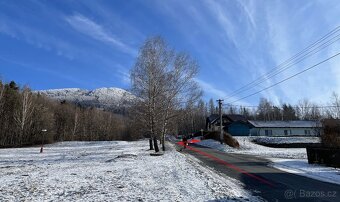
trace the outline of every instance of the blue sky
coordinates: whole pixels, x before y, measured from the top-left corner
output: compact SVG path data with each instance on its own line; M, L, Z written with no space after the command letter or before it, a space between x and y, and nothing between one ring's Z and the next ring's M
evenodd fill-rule
M23 85L27 84L34 90L73 87L91 89L102 87L112 87L129 88L129 70L134 64L139 48L147 37L161 35L175 50L187 52L196 59L201 69L197 79L204 91L204 99L216 99L221 98L231 102L279 81L340 51L339 41L318 53L259 85L230 99L226 99L234 91L283 62L333 29L340 25L340 2L325 0L285 0L280 1L270 0L225 0L167 0L162 1L148 0L113 1L107 0L57 1L43 0L0 0L0 75L3 80L14 80ZM333 91L340 93L340 56L280 85L233 104L256 105L260 97L264 97L276 103L288 102L294 104L299 100L306 98L322 104L327 102Z

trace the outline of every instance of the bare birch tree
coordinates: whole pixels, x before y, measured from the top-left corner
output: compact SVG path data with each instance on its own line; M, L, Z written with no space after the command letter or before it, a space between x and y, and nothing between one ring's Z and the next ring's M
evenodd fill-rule
M180 53L176 53L168 47L162 38L158 37L154 37L147 40L140 50L140 54L134 67L131 71L132 90L136 96L140 98L135 105L135 115L143 127L144 124L144 130L151 138L156 137L163 139L162 140L164 150L164 138L169 128L170 121L177 117L179 109L189 103L195 102L200 96L201 92L195 80L194 79L198 71L197 64L186 54Z
M24 87L24 88L21 94L20 101L20 108L17 109L14 114L14 118L20 129L19 139L20 143L21 144L22 144L22 140L25 132L25 128L30 119L34 109L32 94L28 87Z
M339 95L335 92L333 92L331 98L331 103L333 106L331 110L332 113L335 118L340 118L340 99Z
M198 67L195 61L194 61L186 54L181 53L176 55L173 64L170 64L168 71L166 73L166 77L164 85L164 91L161 96L163 97L163 105L162 107L164 112L162 114L162 129L161 133L162 141L164 143L166 133L168 129L168 125L171 120L176 118L179 114L178 112L180 108L187 105L191 105L197 101L198 101L202 93L197 83L194 79L198 72ZM163 150L165 150L164 146L162 143Z
M136 115L144 127L145 131L140 132L147 133L150 137L150 148L151 150L152 140L160 131L159 126L160 115L161 111L160 106L160 97L164 89L165 72L172 56L172 52L169 52L166 43L159 37L151 38L146 41L140 50L140 52L135 65L131 72L132 92L141 99L136 100L135 106L139 106L135 108Z
M3 84L2 83L0 79L0 115L2 111L3 102L2 102L4 95L5 89L5 85Z
M0 106L1 108L2 99L4 94L5 86L5 84L4 86L0 80Z
M214 104L214 100L211 98L209 101L209 115L215 114L216 113L216 109Z
M299 102L296 108L297 108L297 113L300 119L303 120L316 120L320 118L321 116L321 112L317 104L311 102L307 99L306 99L299 101Z
M299 101L297 107L298 115L301 117L298 117L302 120L306 120L310 119L312 104L308 99L304 99Z
M74 140L74 138L79 127L79 110L80 109L76 108L74 110L74 120L73 124L72 135L71 140Z

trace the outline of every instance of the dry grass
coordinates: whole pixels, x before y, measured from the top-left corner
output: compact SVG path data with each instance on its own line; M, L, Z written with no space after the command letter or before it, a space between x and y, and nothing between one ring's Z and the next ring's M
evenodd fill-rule
M234 148L239 148L240 146L239 142L228 133L224 133L224 143Z
M230 146L235 148L239 148L240 146L237 140L234 138L228 133L224 132L223 137L223 139L224 143ZM219 141L220 141L220 132L216 131L211 131L213 132L209 132L206 136L205 134L204 139L213 139Z

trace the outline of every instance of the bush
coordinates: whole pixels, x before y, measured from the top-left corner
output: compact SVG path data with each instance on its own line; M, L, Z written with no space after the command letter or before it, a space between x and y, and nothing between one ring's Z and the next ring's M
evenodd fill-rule
M235 148L239 148L240 147L239 142L228 133L224 133L224 143L230 146Z
M224 143L230 146L235 148L239 148L240 146L237 140L234 138L228 133L224 132L223 135L223 139ZM213 132L208 132L205 136L204 134L204 139L213 139L217 141L220 141L220 132L216 131L211 131Z
M324 120L323 123L324 132L321 136L321 141L324 146L334 148L340 148L340 120L338 119L326 119L328 120Z

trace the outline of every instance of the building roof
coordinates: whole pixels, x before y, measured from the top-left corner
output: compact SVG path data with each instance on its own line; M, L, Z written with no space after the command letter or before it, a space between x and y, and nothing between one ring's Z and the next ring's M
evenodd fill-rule
M247 122L247 120L245 116L237 114L223 114L222 116L223 120L226 120L230 122L236 122L238 121ZM207 121L212 124L219 120L220 118L218 114L213 114L208 117L207 116Z
M321 127L321 125L319 121L247 121L256 128L310 128Z
M207 116L207 121L211 123L212 123L219 119L219 115L217 114L211 114L208 118Z
M240 121L247 122L247 118L245 116L237 114L230 114L226 116L228 117L227 118L232 122Z

